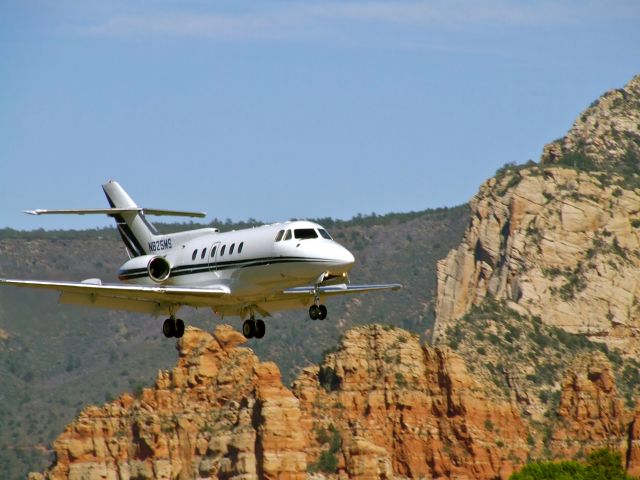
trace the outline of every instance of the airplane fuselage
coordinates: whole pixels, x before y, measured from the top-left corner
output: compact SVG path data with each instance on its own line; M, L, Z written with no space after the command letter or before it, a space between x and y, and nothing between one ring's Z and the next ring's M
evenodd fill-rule
M185 239L184 233L168 234L146 245L150 254L129 260L119 269L119 279L125 282L146 285L160 284L167 285L225 285L237 295L250 294L259 295L296 286L316 283L320 275L341 276L350 270L354 262L354 257L347 249L332 239L320 225L307 221L293 221L221 233L214 229L193 230ZM148 262L158 256L166 258L171 270L160 282L149 274Z

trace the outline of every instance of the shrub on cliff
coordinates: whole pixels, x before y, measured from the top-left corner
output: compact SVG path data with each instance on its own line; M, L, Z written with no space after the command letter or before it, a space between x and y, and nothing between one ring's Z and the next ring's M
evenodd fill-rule
M586 464L573 461L553 462L535 462L525 466L521 471L511 475L510 480L631 480L635 477L628 476L622 466L622 459L620 453L611 451L607 449L601 449L593 452L589 455Z

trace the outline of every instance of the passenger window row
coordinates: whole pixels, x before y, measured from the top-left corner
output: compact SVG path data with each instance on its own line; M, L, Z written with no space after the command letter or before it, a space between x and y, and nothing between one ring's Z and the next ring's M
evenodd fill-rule
M237 254L241 254L244 246L244 242L242 242L238 245ZM220 257L224 256L226 249L227 245L225 243L220 250ZM210 255L212 259L215 257L217 246L214 246L211 250ZM234 252L236 244L232 243L229 249L229 255L232 255ZM203 259L205 258L207 250L206 246L201 252L200 258ZM198 253L198 249L194 249L192 256L192 260L195 261Z

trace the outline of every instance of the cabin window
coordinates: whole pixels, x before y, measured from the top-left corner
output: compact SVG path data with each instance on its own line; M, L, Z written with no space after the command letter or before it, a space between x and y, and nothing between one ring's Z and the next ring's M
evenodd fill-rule
M318 231L323 238L330 240L332 240L332 238L328 232L326 230L322 229L318 229Z
M197 255L197 250L198 249L194 250L192 256L192 260L195 260Z
M211 258L214 258L215 256L216 251L217 247L215 245L211 250Z
M243 248L244 242L241 242L238 247L238 254L240 254L241 253Z
M226 247L226 245L223 245L220 252L220 256L224 256Z
M284 238L285 242L287 240L290 240L292 237L291 230L287 230L285 235Z
M277 242L281 241L284 234L285 230L280 230L277 235L275 239L275 242Z
M207 248L204 248L201 254L201 259L204 259L206 255Z
M229 253L230 255L233 254L235 247L235 243L233 243L230 247Z
M308 228L306 229L297 229L294 231L296 240L297 239L313 239L318 237L318 235L314 228Z

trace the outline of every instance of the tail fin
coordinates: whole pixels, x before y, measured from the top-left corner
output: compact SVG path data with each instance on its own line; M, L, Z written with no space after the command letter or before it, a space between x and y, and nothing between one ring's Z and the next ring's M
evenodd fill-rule
M183 211L160 209L144 208L138 207L121 186L116 181L110 181L102 186L111 208L69 209L42 209L28 210L24 212L32 215L55 214L76 214L80 215L93 214L107 214L115 219L122 239L129 253L133 257L149 254L155 240L162 240L163 236L158 233L151 223L147 221L144 214L166 216L184 216L204 218L207 214L203 212Z
M110 181L102 186L111 208L133 209L132 211L119 213L110 214L116 221L118 230L123 241L131 257L135 257L145 255L149 253L149 244L158 233L151 223L147 220L142 212L131 198L121 186L116 181Z

